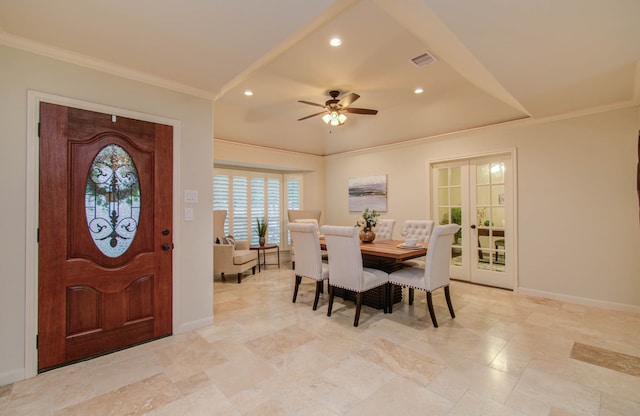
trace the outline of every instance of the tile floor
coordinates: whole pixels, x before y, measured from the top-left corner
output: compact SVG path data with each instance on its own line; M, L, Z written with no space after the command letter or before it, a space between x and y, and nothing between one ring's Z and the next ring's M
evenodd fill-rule
M296 305L291 303L293 272L286 266L245 278L240 286L233 280L215 282L214 325L52 371L12 385L0 387L0 415L420 415L554 415L640 415L640 315L598 309L457 282L452 283L453 302L457 317L451 320L441 290L433 296L440 327L433 329L426 308L424 293L416 291L415 306L397 303L391 316L365 306L357 329L353 327L354 305L336 298L332 317L326 317L327 295L322 296L318 311L312 311L314 283L304 279Z

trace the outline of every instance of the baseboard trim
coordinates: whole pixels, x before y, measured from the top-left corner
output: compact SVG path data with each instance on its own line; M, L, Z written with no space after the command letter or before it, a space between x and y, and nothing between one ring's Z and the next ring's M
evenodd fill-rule
M20 381L25 379L25 370L24 368L18 369L0 373L0 386L9 384Z
M213 316L211 316L198 320L188 322L181 324L176 328L174 328L174 334L178 334L187 332L209 326L213 324Z
M521 294L532 296L542 297L556 300L569 302L589 306L599 307L603 309L634 313L640 313L640 306L619 303L580 297L532 289L520 287L515 290Z

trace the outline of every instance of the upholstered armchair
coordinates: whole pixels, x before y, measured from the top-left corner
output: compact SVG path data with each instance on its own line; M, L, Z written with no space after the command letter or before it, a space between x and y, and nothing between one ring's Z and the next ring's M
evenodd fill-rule
M214 273L220 273L221 278L225 278L225 273L233 273L237 274L237 280L240 284L243 275L247 270L252 269L252 274L255 274L255 269L257 265L257 251L250 250L248 241L232 241L231 239L224 237L224 223L227 212L224 210L214 210L214 241L213 245L214 267Z

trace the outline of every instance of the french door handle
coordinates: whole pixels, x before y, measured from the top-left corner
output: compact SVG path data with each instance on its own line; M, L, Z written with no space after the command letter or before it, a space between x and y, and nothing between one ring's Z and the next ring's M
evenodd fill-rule
M473 224L469 227L472 229L476 229L476 225L474 224Z

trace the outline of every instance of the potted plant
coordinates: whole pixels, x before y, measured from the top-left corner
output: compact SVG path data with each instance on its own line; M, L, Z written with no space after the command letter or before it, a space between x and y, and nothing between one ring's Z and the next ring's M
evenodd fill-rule
M362 218L359 218L355 226L358 227L362 227L359 235L362 242L368 243L372 242L375 238L375 233L373 230L377 223L377 217L381 214L374 210L370 210L366 207L362 214Z
M268 224L267 223L263 218L262 220L258 219L256 219L257 227L256 226L258 237L259 235L259 242L260 246L264 246L266 241L266 236Z

